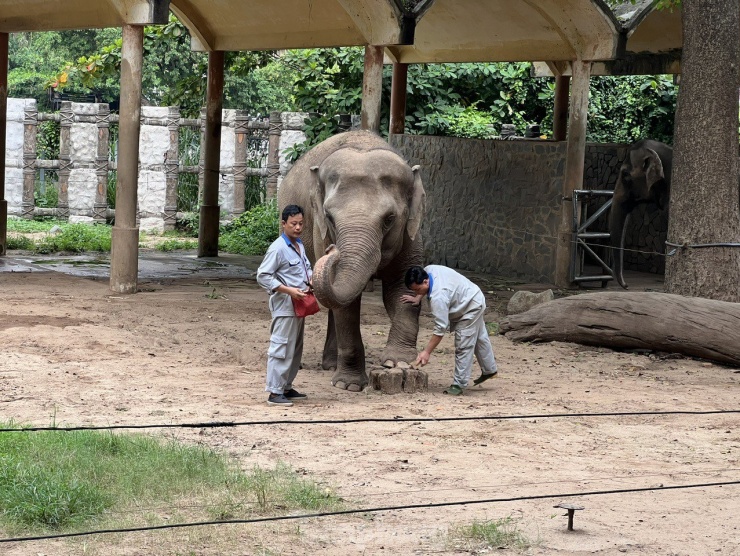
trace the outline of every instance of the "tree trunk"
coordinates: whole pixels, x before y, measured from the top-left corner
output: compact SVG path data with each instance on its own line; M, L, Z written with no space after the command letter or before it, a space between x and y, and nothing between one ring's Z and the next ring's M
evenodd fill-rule
M738 188L738 88L740 84L740 0L683 0L683 31L682 72L675 123L674 157L668 240L674 244L740 243L740 194ZM679 248L674 255L667 258L666 271L666 292L729 301L740 301L740 248L734 247Z
M539 305L526 312L506 318L500 325L500 332L513 341L560 341L627 349L646 349L679 353L712 360L740 367L740 304L660 293L609 292L576 295Z

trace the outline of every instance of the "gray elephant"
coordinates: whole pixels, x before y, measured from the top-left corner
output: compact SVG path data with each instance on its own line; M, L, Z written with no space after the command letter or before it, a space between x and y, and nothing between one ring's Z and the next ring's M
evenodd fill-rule
M623 288L628 288L623 276L624 236L629 215L639 204L653 203L662 209L667 209L670 191L673 151L671 147L661 142L645 139L634 143L629 147L624 161L621 166L614 193L609 220L610 242L612 248L613 260L612 272L614 277Z
M379 136L368 131L350 131L333 136L315 147L298 160L281 184L278 196L280 210L288 204L298 204L305 210L303 240L308 255L314 265L313 287L319 301L330 310L322 363L324 369L335 368L332 385L351 391L361 391L369 383L365 368L365 351L360 329L361 294L370 280L376 277L382 280L384 305L392 323L382 360L412 362L416 356L419 308L399 302L402 294L408 293L404 283L405 272L410 266L422 264L422 243L419 230L425 206L425 193L417 167L411 168L404 159Z

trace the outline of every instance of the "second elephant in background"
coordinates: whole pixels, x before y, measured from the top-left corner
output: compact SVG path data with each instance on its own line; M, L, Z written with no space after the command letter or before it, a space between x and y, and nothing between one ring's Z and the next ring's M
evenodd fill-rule
M333 386L352 391L361 391L367 384L365 349L360 330L361 295L369 280L379 277L383 285L383 302L392 324L381 360L412 362L416 357L419 308L399 302L401 295L408 292L404 284L406 268L422 264L422 243L420 232L425 203L425 193L417 167L411 168L403 158L378 135L365 131L352 131L336 135L316 146L299 159L281 184L278 199L280 209L289 204L298 204L305 210L305 228L302 238L308 255L314 265L313 286L318 300L330 309L322 366L336 369L332 379Z

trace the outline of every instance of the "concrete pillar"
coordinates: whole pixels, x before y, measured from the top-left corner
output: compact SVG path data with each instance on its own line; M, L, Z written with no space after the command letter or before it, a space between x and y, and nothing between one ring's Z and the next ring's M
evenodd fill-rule
M74 120L74 115L71 101L62 101L60 111L60 138L59 167L58 176L59 182L58 205L58 218L63 219L69 219L69 180L72 168L71 153L70 155L71 145L70 137L72 124Z
M135 293L137 289L138 265L138 247L139 231L136 225L136 214L138 181L138 161L140 126L142 81L143 35L143 26L124 25L121 64L118 168L116 194L116 218L112 233L112 239L110 289L118 293Z
M172 151L171 136L169 125L171 111L169 107L143 106L141 110L141 122L139 144L139 168L137 202L138 231L143 231L160 233L164 231L165 222L163 217L167 203L167 163Z
M234 183L233 206L232 214L235 218L245 211L245 192L247 173L248 135L249 131L248 126L249 119L247 111L243 110L237 110L234 119L234 161L233 165Z
M169 136L169 149L167 152L165 163L166 182L165 203L163 213L163 227L165 231L169 231L174 230L176 222L177 202L177 190L179 174L179 126L180 114L179 107L175 106L168 107L167 124Z
M28 106L24 109L24 115L23 152L22 156L23 164L23 184L21 209L22 217L26 219L33 219L34 214L35 200L34 198L35 186L37 146L38 112L35 103Z
M203 196L200 208L198 257L213 257L218 255L219 215L220 208L218 203L221 135L224 76L224 51L214 51L209 53L207 83L207 93L206 116L203 191Z
M96 117L97 135L97 149L95 161L95 170L97 181L96 191L93 208L93 221L96 223L105 223L107 210L107 197L109 154L110 124L110 109L108 104L98 104Z
M405 124L407 88L408 64L398 63L393 63L393 71L391 93L390 116L390 125L389 134L403 134L405 130Z
M380 126L380 115L381 109L382 87L383 56L384 52L382 46L367 45L365 48L362 96L362 109L361 113L362 129L379 132Z
M575 249L573 233L573 222L574 216L572 202L573 191L582 187L584 170L591 62L579 60L572 63L573 71L571 104L569 120L565 170L561 209L561 216L558 228L558 233L556 257L555 286L562 288L571 287L570 264L572 251Z
M271 112L269 119L267 165L266 196L267 200L271 200L277 197L278 178L280 174L279 154L282 128L282 120L280 112Z
M5 256L7 249L7 222L8 204L5 198L5 162L6 140L7 107L8 87L8 57L9 33L0 33L0 153L2 153L3 159L0 165L0 256Z
M569 97L570 81L570 76L555 76L556 81L555 90L553 121L553 139L557 141L562 141L566 140L567 134Z

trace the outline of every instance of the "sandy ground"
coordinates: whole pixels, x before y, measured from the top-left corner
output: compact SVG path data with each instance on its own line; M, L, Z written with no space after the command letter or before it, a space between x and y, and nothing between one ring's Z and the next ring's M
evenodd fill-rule
M740 481L740 434L738 413L710 415L618 416L318 425L300 424L207 429L172 429L167 432L185 442L204 443L236 457L245 468L282 462L333 488L358 508L553 495L549 498L376 513L258 525L236 525L0 545L0 553L8 555L99 554L290 554L357 555L482 554L480 550L445 544L448 527L479 520L511 517L535 544L526 554L679 555L740 554L740 485L564 498L565 493ZM295 385L310 398L294 408L276 408L265 405L264 371L270 324L265 295L249 277L204 279L196 274L140 281L141 293L129 296L111 294L107 282L50 271L25 272L0 272L0 419L40 425L137 424L294 419L472 417L576 413L739 409L739 371L702 361L652 354L623 353L571 344L516 345L498 335L492 338L501 376L454 398L442 394L452 375L452 337L445 338L428 366L429 392L389 396L373 391L352 394L331 387L329 371L319 370L326 314L307 320L304 366ZM378 289L363 296L363 331L370 365L376 365L389 327ZM499 321L510 288L489 277L476 277L488 293L489 321ZM552 507L562 501L585 506L575 517L575 531L567 532L564 511ZM431 335L431 320L424 312L419 346Z

